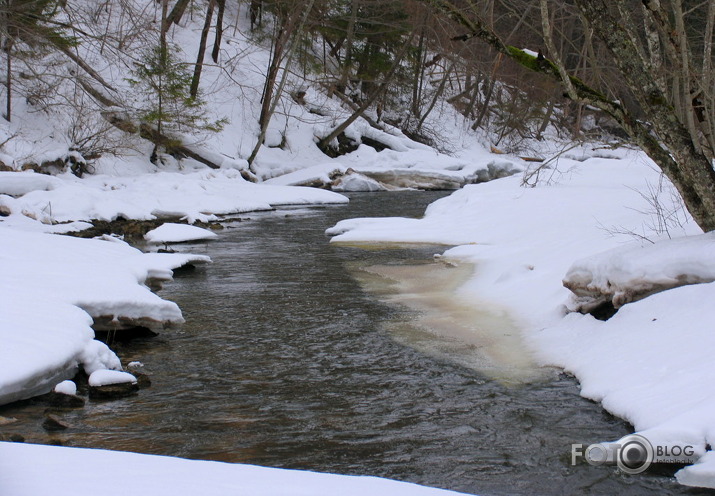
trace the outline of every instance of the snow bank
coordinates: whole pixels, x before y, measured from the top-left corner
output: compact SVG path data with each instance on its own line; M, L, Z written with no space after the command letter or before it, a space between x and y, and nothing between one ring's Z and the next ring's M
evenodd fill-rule
M714 235L700 235L700 229L692 222L670 227L672 236L695 235L654 244L633 243L632 232L653 237L656 241L665 235L649 231L659 221L650 214L650 198L637 192L654 192L653 185L664 181L642 153L619 151L616 158L562 159L557 169L546 172L551 180L534 188L522 188L518 176L467 187L430 205L423 219L353 219L340 222L327 232L334 234L333 243L430 242L458 245L446 251L444 256L475 263L475 274L457 293L482 304L509 308L523 329L523 335L541 363L565 368L580 380L584 396L601 402L608 411L626 419L656 446L693 445L700 456L708 445L715 445L715 394L712 389L715 373L711 365L715 341L711 323L715 320L715 282L674 288L623 306L615 316L604 323L588 315L566 313L571 294L562 284L562 279L613 291L657 283L665 286L714 279ZM683 483L715 487L715 459L710 454L694 466L683 469L678 476ZM663 211L675 210L671 185L663 184L658 200Z
M583 162L565 159L559 161L558 170L549 171L557 180L534 188L523 188L521 175L468 186L430 205L422 219L381 218L373 219L348 219L327 230L335 243L395 242L458 245L446 252L447 256L476 263L477 275L462 289L484 300L511 307L515 315L531 326L545 325L562 315L564 303L571 293L562 286L562 279L574 261L634 240L625 232L642 232L649 221L647 200L637 193L662 180L640 153L621 151L622 159L592 158ZM695 234L701 231L690 222L680 234ZM665 202L671 197L667 192L663 194Z
M145 494L155 496L192 496L200 494L235 496L241 494L256 496L333 496L339 494L343 496L385 495L394 496L445 496L459 493L374 477L361 477L194 460L112 451L0 442L0 487L7 496L35 496L39 494L51 494L55 496L95 495L100 487L103 496L120 496ZM113 470L130 476L112 477Z
M564 279L564 285L577 295L571 306L576 310L588 311L604 301L611 301L615 308L663 290L689 284L715 281L715 232L701 235L660 241L657 243L644 245L640 242L606 251L575 262L568 271Z
M104 318L108 320L140 319L162 324L183 322L182 315L175 303L163 300L144 285L151 278L170 279L171 270L192 261L206 261L207 257L184 254L145 254L114 238L102 240L88 240L42 233L18 231L0 226L0 343L0 405L50 391L54 385L73 376L80 364L89 373L102 369L120 369L121 365L115 354L104 344L94 340L93 319Z
M690 486L715 488L715 452L709 451L694 464L683 469L676 473L676 479L682 484Z
M144 239L151 243L177 243L189 241L202 240L214 238L218 235L212 231L194 226L182 224L169 223L165 223L157 228L150 231L145 234Z
M60 180L52 176L30 172L16 172L0 171L0 195L19 196L23 195L32 191L47 191L59 186L63 183Z
M214 220L216 215L226 215L258 210L268 210L280 205L347 203L347 198L336 193L315 189L256 184L245 181L238 170L233 169L219 170L204 170L186 173L164 172L127 177L93 176L80 180L71 175L65 175L48 191L38 189L31 191L12 201L6 201L13 214L29 216L46 224L71 221L95 219L109 221L122 217L128 219L147 220L159 218L178 217L193 222L197 220Z
M17 292L10 281L2 274L2 284L0 288L0 340L3 344L0 348L0 405L50 391L58 382L73 377L79 365L79 356L94 336L91 326L92 320L90 316L75 306L57 301L38 298L28 292Z
M655 445L693 445L701 455L706 444L715 442L715 423L712 413L715 409L715 393L712 389L715 371L711 365L712 351L715 347L715 336L712 332L715 310L711 303L715 297L715 282L672 289L624 306L608 321L599 321L589 315L570 314L559 322L542 330L532 332L528 340L538 346L540 359L544 362L557 364L574 373L581 383L581 395L602 403L610 412L629 421L641 435L645 436Z

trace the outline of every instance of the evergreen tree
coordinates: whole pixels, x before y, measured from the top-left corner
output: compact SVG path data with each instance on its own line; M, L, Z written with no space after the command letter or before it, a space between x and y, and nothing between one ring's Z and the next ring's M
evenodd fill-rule
M138 90L138 96L144 100L140 102L136 117L141 122L144 136L154 142L156 151L161 148L168 153L172 153L172 147L181 144L179 133L199 133L220 131L226 123L224 119L212 121L208 117L204 102L199 91L192 97L191 86L193 76L190 66L179 57L179 47L170 43L160 43L145 51L140 62L132 73L132 78L128 79L129 83Z

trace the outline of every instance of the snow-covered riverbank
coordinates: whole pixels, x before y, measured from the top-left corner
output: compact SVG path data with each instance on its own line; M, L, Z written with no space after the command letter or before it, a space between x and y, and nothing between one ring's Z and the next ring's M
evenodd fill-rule
M120 367L119 360L103 343L94 340L93 319L154 322L160 325L183 322L181 312L175 304L164 300L149 290L145 283L151 279L166 280L171 278L171 270L193 261L208 261L207 257L178 254L163 256L144 254L119 240L108 237L104 240L87 240L42 233L26 232L0 227L0 242L3 248L0 258L1 284L0 289L0 370L0 404L47 392L60 380L72 377L80 364L88 374L102 368L115 369Z
M566 313L578 303L561 282L567 276L589 272L593 285L617 285L620 281L638 289L655 281L666 288L686 283L711 281L715 240L708 235L691 238L688 242L652 243L672 237L701 234L699 229L675 203L673 191L642 153L630 151L609 152L610 159L585 149L578 160L562 158L555 169L543 170L537 188L523 187L521 175L467 187L429 206L424 219L349 219L328 230L336 243L423 242L459 245L444 252L446 258L474 263L476 273L459 291L460 296L508 308L521 325L524 338L542 364L561 367L575 374L582 384L582 395L601 402L607 410L629 421L656 446L693 446L698 457L715 441L713 373L709 358L715 348L713 333L715 282L671 289L625 306L607 322L577 313ZM715 462L704 462L678 472L681 483L715 487ZM613 287L615 292L625 296L629 289Z
M100 240L87 240L49 234L85 228L91 219L114 220L119 217L144 220L171 216L193 221L197 219L215 219L216 215L271 209L273 205L343 203L348 199L332 192L306 188L256 185L243 180L236 170L188 172L188 174L162 173L120 178L99 175L82 181L68 174L60 178L32 173L0 172L0 201L6 215L0 218L0 241L3 247L0 257L0 343L0 404L47 392L58 382L74 375L80 365L89 373L101 368L116 369L121 367L119 360L106 346L95 340L91 325L100 322L127 322L145 326L177 324L183 321L180 308L151 292L148 287L152 280L170 280L174 269L190 262L206 262L208 257L185 254L144 254L120 240L110 237Z
M374 477L362 477L269 468L247 465L193 460L113 451L4 443L0 442L0 493L9 496L35 496L41 494L52 494L56 496L90 495L98 491L105 496L124 496L134 494L150 494L154 496L193 496L198 494L235 496L241 494L256 496L342 495L437 496L455 495L459 493Z

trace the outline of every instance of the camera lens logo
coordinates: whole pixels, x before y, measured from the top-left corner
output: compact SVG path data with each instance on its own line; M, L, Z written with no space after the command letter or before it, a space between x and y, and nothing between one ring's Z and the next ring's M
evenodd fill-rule
M617 453L617 458L616 460L618 468L623 472L631 475L643 472L651 465L654 459L654 450L652 445L645 437L635 434L624 437L620 442L620 448Z

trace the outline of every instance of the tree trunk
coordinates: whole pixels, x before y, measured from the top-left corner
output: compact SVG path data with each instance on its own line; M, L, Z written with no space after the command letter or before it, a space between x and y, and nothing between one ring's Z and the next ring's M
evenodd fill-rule
M188 5L190 0L178 0L168 15L166 24L165 28L167 29L173 24L178 24L183 16L186 9Z
M161 18L160 41L161 71L163 73L167 70L168 50L166 36L168 29L168 24L167 20L168 12L168 0L161 0ZM163 84L163 75L159 73L158 102L158 108L159 116L157 120L157 130L159 135L163 135L163 95L164 91ZM152 154L153 156L156 152L156 146Z
M203 66L207 41L214 9L215 0L209 0L204 24L201 33L198 53L190 88L190 96L195 99L198 95L198 92L201 74Z
M261 26L261 21L263 4L263 0L251 0L249 9L250 23L252 32L256 26Z
M252 152L248 159L250 171L255 174L254 161L263 143L270 120L274 113L287 79L288 69L298 44L298 40L315 0L307 0L302 5L298 5L292 14L287 14L283 21L284 25L279 28L279 34L276 38L273 55L265 83L261 111L259 118L259 136ZM277 91L273 94L275 84L282 60L284 51L287 47L287 55L283 72ZM298 14L302 7L302 15Z
M424 64L425 52L424 48L425 42L425 27L424 22L421 27L415 59L415 63L413 79L411 113L415 117L419 119L420 117L420 105L422 94L422 89L424 69Z
M223 20L225 8L225 0L216 0L218 8L216 26L216 31L213 49L212 52L212 59L214 63L218 63L219 54L223 31Z
M5 42L5 50L7 59L6 66L6 106L5 119L9 122L11 121L12 107L12 56L11 52L13 43L11 38L7 38Z
M261 104L261 110L258 122L260 130L266 127L270 118L270 108L273 96L273 92L282 60L285 47L287 41L286 26L282 25L287 21L278 19L276 20L282 24L277 27L277 32L265 82Z
M454 63L452 63L447 69L430 103L418 122L416 129L419 132L422 126L427 118L434 108L438 99L442 94L445 88L447 82L454 68Z
M340 77L337 87L339 92L345 93L351 71L352 61L352 54L354 38L354 30L357 17L357 0L351 0L351 11L346 34L345 43L346 50Z
M606 0L576 0L577 5L614 56L614 61L645 114L651 122L658 139L666 148L639 143L677 188L693 218L704 231L715 231L715 171L712 163L698 148L686 125L680 121L650 71L644 65L642 59L618 22L609 13Z

